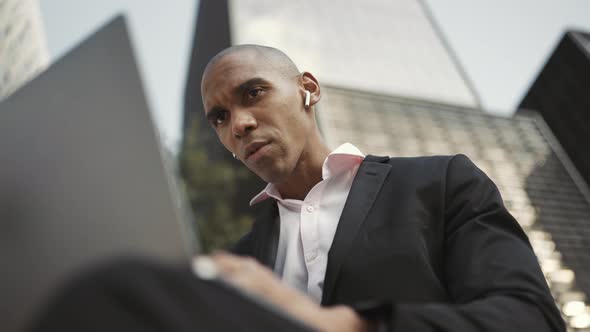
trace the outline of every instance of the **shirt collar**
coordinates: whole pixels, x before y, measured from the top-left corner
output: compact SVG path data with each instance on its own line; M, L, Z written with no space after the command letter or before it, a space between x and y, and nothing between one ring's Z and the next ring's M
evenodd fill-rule
M322 177L324 180L352 169L361 163L365 156L359 149L350 143L344 143L331 152L324 161L322 168ZM279 201L283 200L275 185L269 182L266 187L250 201L250 206L254 205L271 197Z

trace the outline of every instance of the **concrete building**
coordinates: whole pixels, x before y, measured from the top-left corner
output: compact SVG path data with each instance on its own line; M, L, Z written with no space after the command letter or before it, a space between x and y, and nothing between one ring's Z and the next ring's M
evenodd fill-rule
M317 1L229 0L230 31L232 44L259 44L273 46L286 52L302 70L311 70L321 82L361 90L456 104L475 108L479 106L479 98L430 14L423 1L409 0L383 1L379 0L355 1Z
M590 34L577 31L567 31L557 44L554 51L547 61L520 104L520 112L527 110L533 110L539 112L560 142L582 175L586 183L590 183L590 154L587 153L590 140L590 94L588 89L590 85Z
M590 157L587 146L590 142L590 97L587 90L590 85L590 34L572 30L565 33L521 102L518 114L538 113L559 142L570 161L570 168L576 171L576 182L590 185ZM553 232L564 237L558 247L562 251L564 259L576 273L576 284L588 296L590 292L590 215L577 215L581 207L572 196L566 206L562 207L564 213L568 213L561 218L554 217ZM582 297L577 302L578 318L575 323L590 330L590 299ZM551 199L556 202L554 195L549 195L544 199ZM590 196L586 193L587 202Z
M38 0L0 0L0 100L13 92L40 71L46 68L49 62L49 57Z

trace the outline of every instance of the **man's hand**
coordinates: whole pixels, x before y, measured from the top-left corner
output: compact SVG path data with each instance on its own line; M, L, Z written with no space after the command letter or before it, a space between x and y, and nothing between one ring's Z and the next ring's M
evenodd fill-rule
M270 270L258 263L255 259L241 257L224 253L218 253L203 259L211 259L221 277L231 284L266 300L320 331L352 331L371 331L371 324L361 319L355 311L346 306L322 307L303 294L283 284ZM197 258L198 262L204 258Z

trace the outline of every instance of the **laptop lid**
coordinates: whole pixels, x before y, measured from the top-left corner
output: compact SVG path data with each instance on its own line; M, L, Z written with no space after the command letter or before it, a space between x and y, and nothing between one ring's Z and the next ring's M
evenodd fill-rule
M124 18L118 16L55 63L48 69L0 104L0 275L0 320L3 331L19 330L34 311L52 292L58 284L79 268L118 256L139 255L170 261L185 260L198 252L195 233L189 228L190 216L178 192L174 178L165 162L166 156L157 135L145 97Z

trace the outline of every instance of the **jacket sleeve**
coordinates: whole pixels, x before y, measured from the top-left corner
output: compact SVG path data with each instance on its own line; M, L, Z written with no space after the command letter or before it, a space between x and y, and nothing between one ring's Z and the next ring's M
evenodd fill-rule
M458 331L462 332L479 331L499 332L520 331L565 331L565 325L551 295L537 260L526 235L517 222L506 209L499 192L494 183L465 156L457 155L449 160L444 186L445 198L444 216L445 228L445 282L453 304L441 303L419 304L395 303L391 306L390 329L397 332L408 331Z

